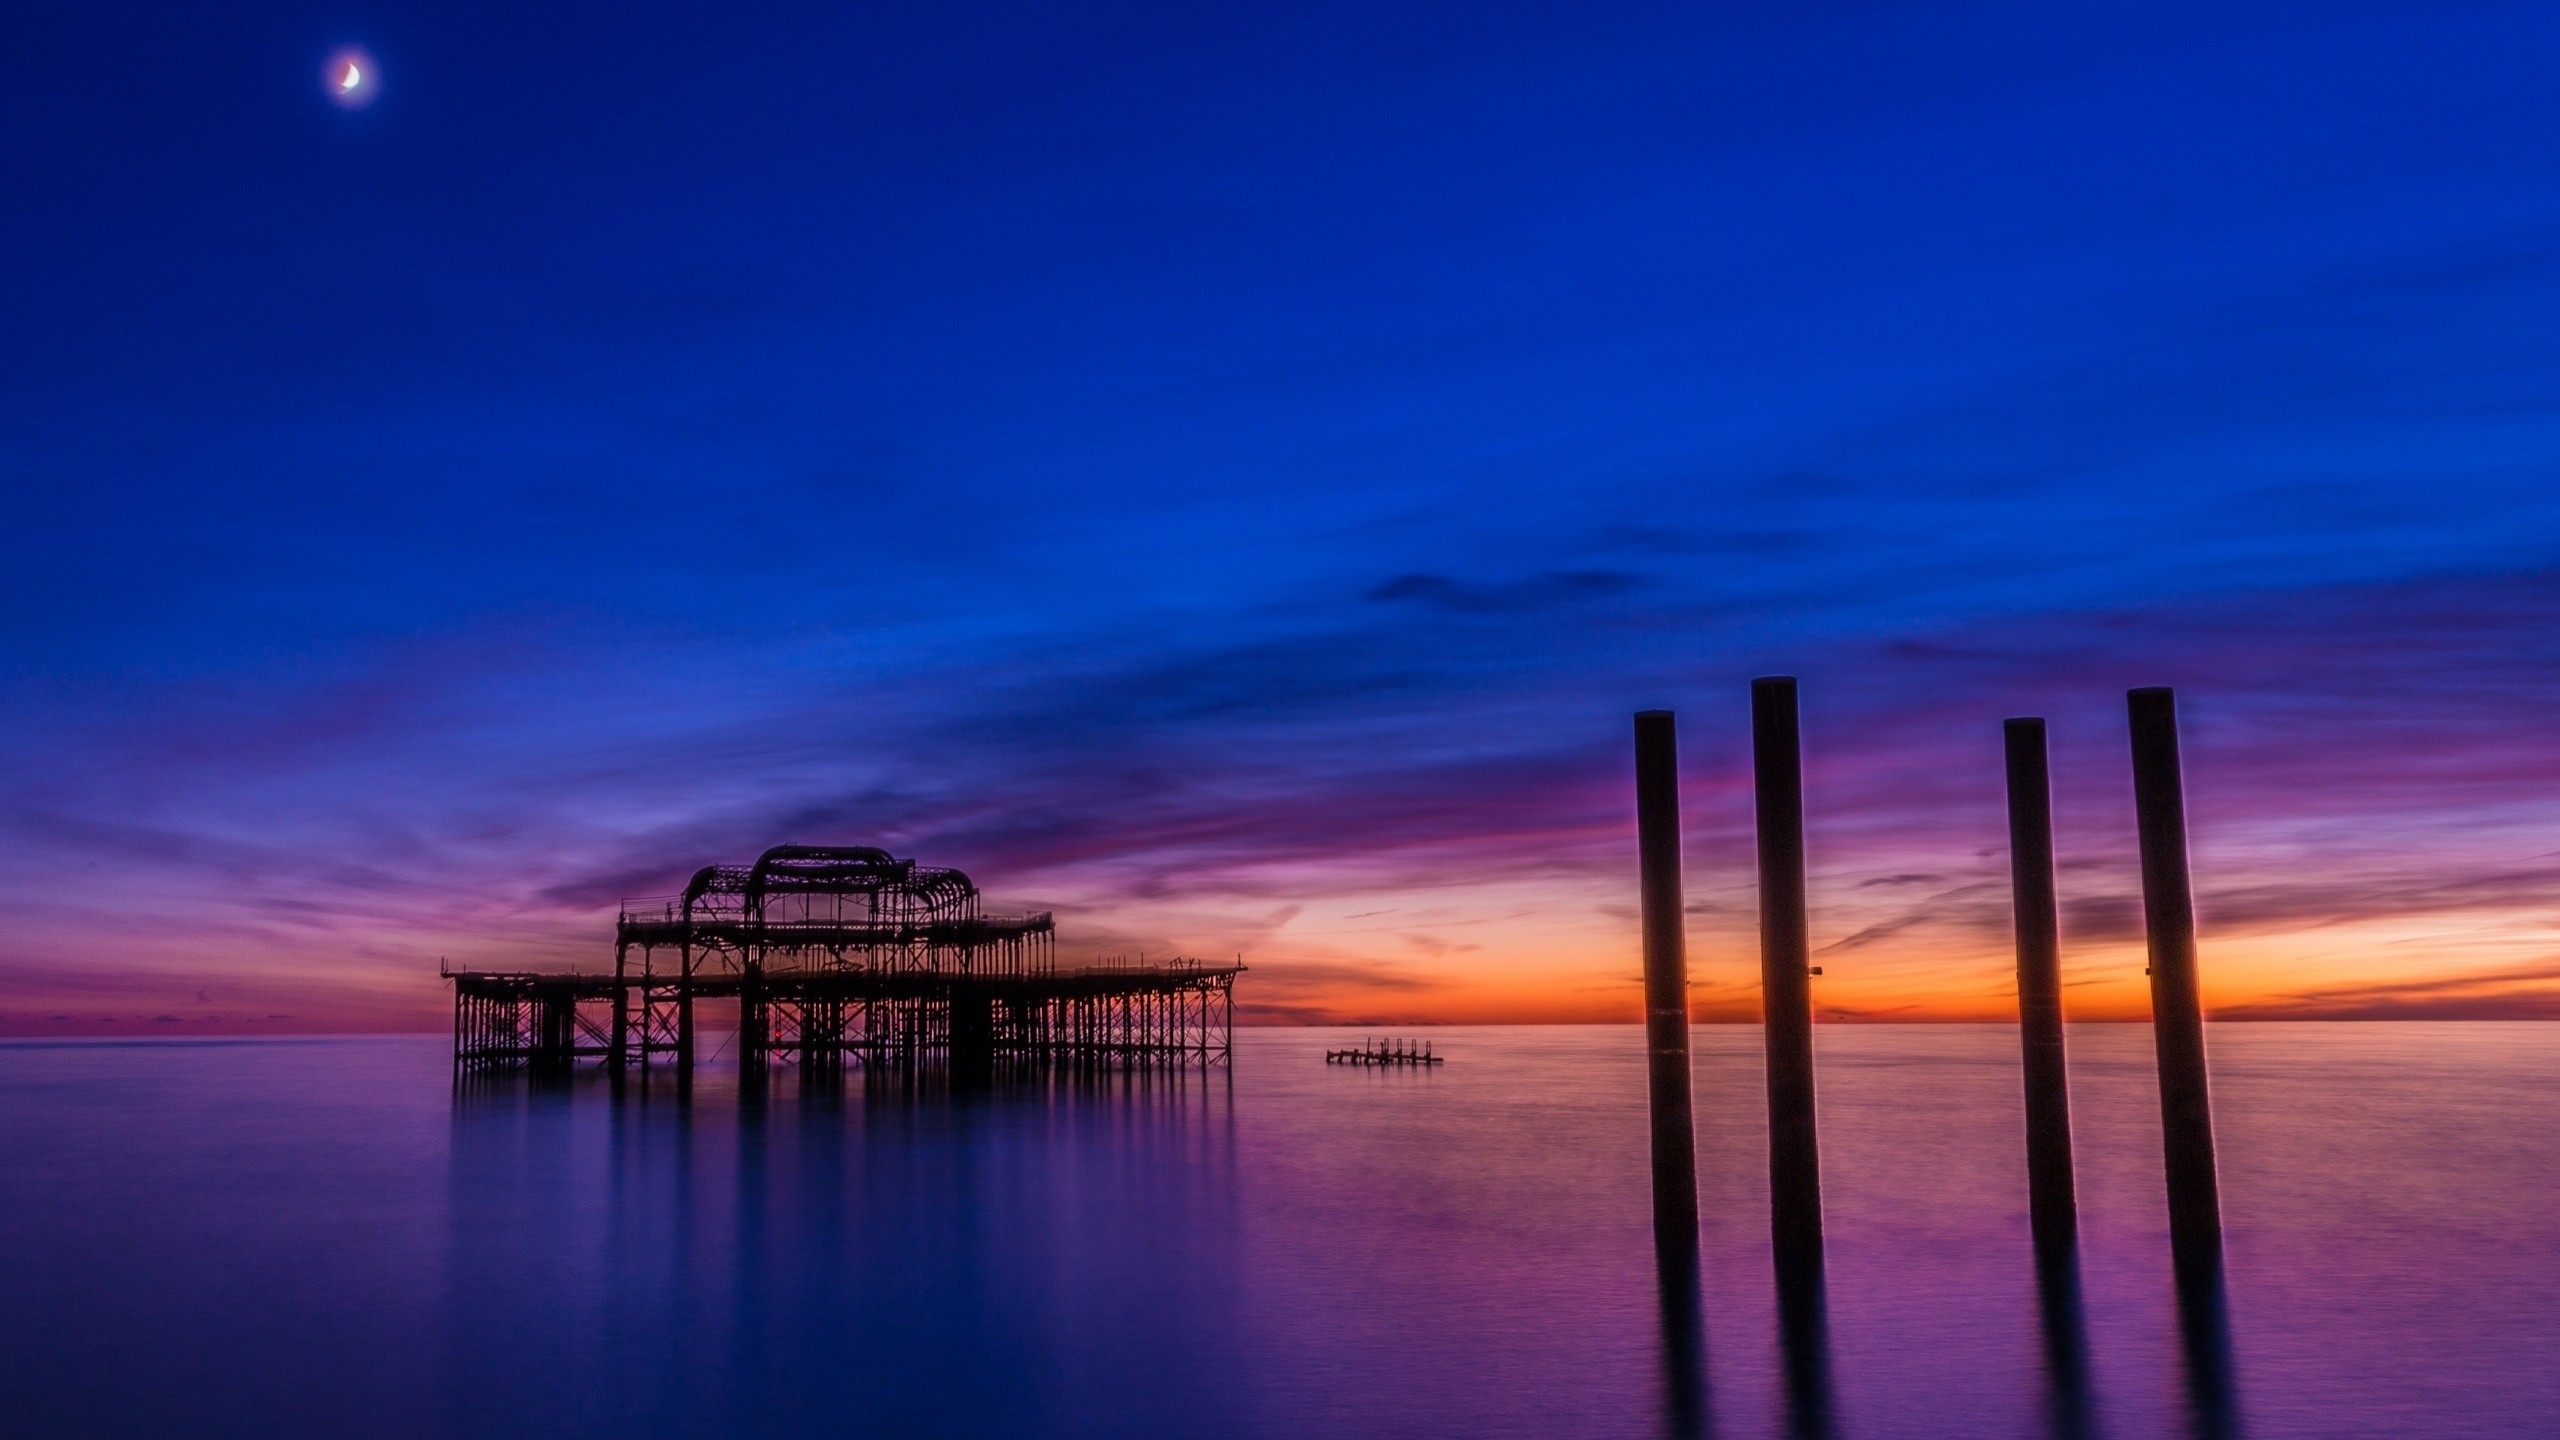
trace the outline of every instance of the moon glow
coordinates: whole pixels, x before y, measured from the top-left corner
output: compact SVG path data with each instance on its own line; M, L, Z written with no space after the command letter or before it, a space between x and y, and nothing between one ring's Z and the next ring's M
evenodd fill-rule
M377 95L379 86L379 66L372 56L360 47L346 46L333 51L324 63L322 71L323 89L332 102L345 109L356 110L370 105Z

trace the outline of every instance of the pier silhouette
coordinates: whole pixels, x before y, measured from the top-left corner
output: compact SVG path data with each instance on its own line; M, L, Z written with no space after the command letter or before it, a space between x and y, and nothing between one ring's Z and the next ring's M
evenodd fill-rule
M456 1075L516 1068L561 1075L586 1062L599 1063L615 1078L667 1068L679 1086L689 1085L697 1064L697 1005L706 1000L735 1001L741 1088L752 1092L776 1067L796 1066L806 1081L841 1073L849 1063L876 1068L946 1065L956 1080L989 1079L999 1066L1060 1063L1091 1067L1227 1060L1231 1050L1234 980L1244 966L1186 959L1059 968L1050 914L987 914L976 886L958 869L925 866L877 848L785 845L768 850L750 866L705 866L679 896L621 908L611 974L446 971L455 988Z

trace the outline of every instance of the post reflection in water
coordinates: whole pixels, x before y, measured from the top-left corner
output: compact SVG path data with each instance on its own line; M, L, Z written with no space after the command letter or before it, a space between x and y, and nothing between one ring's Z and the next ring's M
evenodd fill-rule
M1675 1244L1657 1245L1657 1282L1661 1321L1665 1434L1675 1440L1704 1440L1713 1430L1711 1395L1706 1367L1704 1314L1699 1259L1696 1247Z
M1781 1255L1775 1268L1782 1370L1789 1435L1796 1440L1832 1440L1836 1432L1829 1350L1828 1309L1823 1262L1819 1255Z
M2036 1245L2036 1263L2040 1326L2046 1390L2048 1433L2057 1440L2084 1440L2094 1434L2089 1375L2089 1358L2077 1241L2066 1235Z
M2223 1271L2217 1254L2209 1260L2177 1267L2177 1308L2191 1430L2197 1440L2235 1440L2242 1432Z

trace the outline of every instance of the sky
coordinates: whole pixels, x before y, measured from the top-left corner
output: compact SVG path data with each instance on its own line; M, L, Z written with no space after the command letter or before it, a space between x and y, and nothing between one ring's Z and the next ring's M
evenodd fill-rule
M2560 9L2528 4L1337 5L104 3L12 5L0 23L0 474L16 540L0 589L0 1034L394 1031L449 1023L439 966L607 966L615 906L781 842L871 844L969 871L998 909L1055 911L1062 955L1241 956L1244 1019L1357 1023L1634 1020L1639 1014L1629 714L1678 711L1697 1016L1757 1018L1747 681L1802 677L1819 1016L1844 1021L2013 1016L1999 720L2052 722L2069 1014L2094 1021L2146 1015L2123 691L2166 683L2181 697L2208 1011L2219 1018L2560 1018ZM364 106L335 104L326 67L350 45L371 63Z

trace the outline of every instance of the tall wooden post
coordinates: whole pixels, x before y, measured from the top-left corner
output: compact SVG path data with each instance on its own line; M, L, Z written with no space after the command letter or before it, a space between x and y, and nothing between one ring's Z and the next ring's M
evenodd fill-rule
M1697 1241L1698 1208L1689 1041L1690 1020L1685 958L1685 927L1675 721L1670 710L1648 710L1634 716L1634 727L1654 1223L1657 1245L1668 1255L1694 1253Z
M1773 1243L1781 1264L1819 1263L1823 1242L1809 973L1809 945L1800 740L1796 681L1790 676L1755 679L1752 690L1764 1024L1768 1100Z
M2004 722L2020 1028L2027 1122L2027 1148L2032 1230L2039 1249L2071 1245L2076 1237L2076 1204L2063 1011L2060 991L2058 922L2046 729L2041 718L2013 718Z
M2215 1154L2197 964L2195 923L2174 694L2168 687L2130 690L2128 701L2165 1161L2173 1250L2180 1271L2219 1269L2221 1234Z

